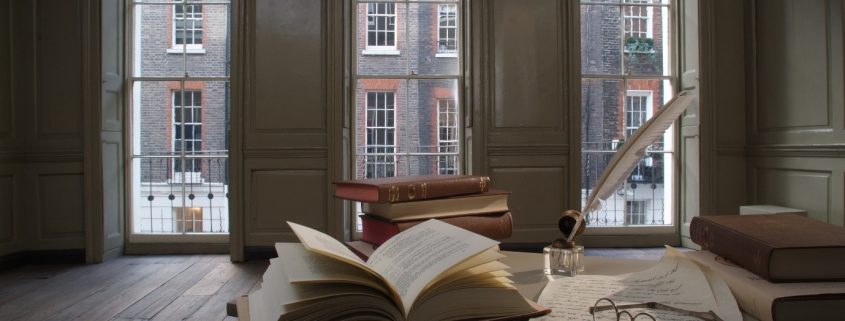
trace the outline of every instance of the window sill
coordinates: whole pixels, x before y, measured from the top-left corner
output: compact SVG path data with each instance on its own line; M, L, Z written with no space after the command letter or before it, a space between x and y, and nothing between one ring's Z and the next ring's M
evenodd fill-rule
M436 52L435 57L440 58L457 58L459 54L455 53L437 53Z
M169 48L165 51L169 54L182 54L184 49L184 53L189 54L204 54L206 53L205 49L201 48L190 48L186 49L180 48Z
M398 50L362 50L362 55L383 56L396 56L400 55L400 51Z

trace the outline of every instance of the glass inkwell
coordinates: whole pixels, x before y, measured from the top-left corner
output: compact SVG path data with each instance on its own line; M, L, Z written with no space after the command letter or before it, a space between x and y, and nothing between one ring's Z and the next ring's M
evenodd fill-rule
M558 222L559 228L564 237L556 239L553 243L543 249L544 257L544 274L551 276L575 276L579 273L584 273L584 246L575 244L575 237L583 233L585 226L583 216L580 212L572 210L566 210L562 215Z

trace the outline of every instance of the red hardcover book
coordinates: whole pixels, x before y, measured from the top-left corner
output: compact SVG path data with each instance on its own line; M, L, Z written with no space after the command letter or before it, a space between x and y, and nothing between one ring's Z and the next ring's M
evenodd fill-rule
M510 237L512 233L512 217L511 212L508 212L450 217L437 219L476 233L492 239L500 240ZM362 224L362 241L376 245L380 245L395 235L411 227L426 221L429 219L422 219L407 221L391 221L375 216L365 214L361 216Z
M772 214L770 215L736 215L698 216L693 219L690 226L690 236L692 240L704 249L728 259L751 272L772 282L829 281L845 281L845 228L793 214Z
M354 180L335 182L335 197L362 202L379 203L390 203L411 201L460 195L487 192L490 187L490 178L485 176L459 175L429 175L425 176L404 176L384 178Z

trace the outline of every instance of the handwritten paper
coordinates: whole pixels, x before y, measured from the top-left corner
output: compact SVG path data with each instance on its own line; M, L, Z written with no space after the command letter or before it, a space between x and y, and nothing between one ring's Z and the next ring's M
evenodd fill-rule
M717 279L709 280L708 277L717 278L714 274L706 274L693 262L676 250L667 247L667 253L655 266L640 272L616 276L582 275L571 278L560 278L549 282L539 297L539 304L551 308L552 312L541 320L574 320L593 321L589 310L599 298L609 298L619 305L655 302L686 310L702 312L713 311L723 320L743 320L739 310L724 282ZM685 316L672 312L650 309L639 309L630 312L646 312L654 316L659 320L678 321L701 321L695 317Z

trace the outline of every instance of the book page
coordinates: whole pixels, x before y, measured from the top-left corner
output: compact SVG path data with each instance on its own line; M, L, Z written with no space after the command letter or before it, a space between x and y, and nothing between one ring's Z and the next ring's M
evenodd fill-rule
M372 271L363 261L341 242L322 232L291 222L287 222L301 242L304 247L310 251L320 253L352 264L366 270Z
M369 259L367 264L380 274L395 287L402 300L402 309L407 316L412 304L429 283L446 271L458 264L497 245L498 242L468 231L437 220L430 220L413 227L395 236L386 242L375 251Z
M389 292L379 279L355 266L338 262L333 258L309 251L301 243L276 243L276 249L280 258L272 259L273 264L281 265L284 269L288 283L345 283L365 285L389 295Z
M560 278L549 282L541 294L538 303L551 308L553 312L540 320L594 320L589 310L600 298L609 298L619 305L655 302L686 310L701 312L713 311L724 320L741 320L742 317L736 304L730 305L731 299L720 298L718 302L707 278L695 263L685 257L676 250L667 247L667 254L653 267L640 272L617 276L584 275L568 278ZM694 317L677 315L675 313L652 309L639 309L630 312L645 312L653 315L659 320L677 321L700 320ZM717 295L726 295L724 288L720 285Z

